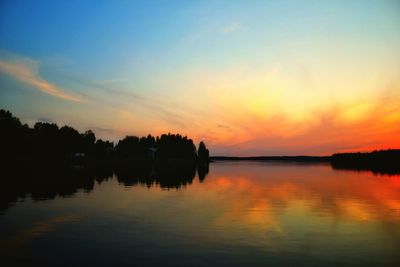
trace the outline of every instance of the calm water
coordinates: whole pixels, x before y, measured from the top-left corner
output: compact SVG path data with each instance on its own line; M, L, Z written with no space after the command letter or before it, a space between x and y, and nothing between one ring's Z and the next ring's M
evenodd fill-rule
M39 264L63 266L114 266L118 265L157 266L369 266L400 266L400 176L378 176L368 172L338 171L327 165L308 165L253 162L217 162L210 165L209 173L201 182L198 175L159 185L156 179L145 179L134 177L123 179L115 174L106 178L89 180L73 189L64 191L54 186L48 193L36 189L14 204L4 206L0 215L0 260L9 262L6 266L17 264Z

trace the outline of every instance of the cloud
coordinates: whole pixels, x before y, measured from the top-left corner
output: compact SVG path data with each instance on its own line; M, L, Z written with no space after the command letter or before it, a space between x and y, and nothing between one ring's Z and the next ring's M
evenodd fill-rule
M221 124L217 124L217 127L228 131L231 132L234 130L229 126Z
M191 69L169 80L180 80L179 89L175 89L176 100L195 99L190 107L201 110L195 114L194 120L200 127L188 127L188 135L197 140L204 140L213 155L241 155L245 156L264 155L297 155L301 154L328 155L336 152L367 151L376 149L399 148L400 140L400 89L400 84L395 80L382 81L380 77L370 83L361 81L358 87L332 84L333 90L328 86L328 82L323 79L314 86L312 91L308 89L308 83L302 82L301 75L288 82L293 77L286 67L276 66L254 66L244 64L226 68L211 70L200 67ZM167 82L159 82L170 89L174 87ZM182 114L184 121L188 121L186 114ZM224 126L229 126L229 130Z
M28 59L21 59L13 62L8 62L4 60L0 60L0 71L1 71L11 76L17 80L35 88L45 93L53 96L59 98L75 102L82 102L83 100L80 96L67 92L61 88L54 84L40 77L38 69L38 62Z
M55 123L52 119L44 117L41 117L37 119L38 122L51 123Z
M222 28L222 32L225 33L232 33L240 29L241 28L241 24L237 22L233 22L235 23L232 23Z
M231 135L225 134L226 139L211 144L212 151L219 154L252 156L257 155L301 155L305 154L312 155L329 155L335 152L368 151L379 149L399 148L400 141L398 133L400 132L400 110L397 98L390 101L377 99L374 104L370 103L370 108L355 117L347 116L357 104L339 105L325 109L316 109L312 118L299 122L293 121L285 114L275 117L260 118L256 117L249 117L235 122L238 124L247 125L250 130L237 128L234 121L229 121L236 129Z

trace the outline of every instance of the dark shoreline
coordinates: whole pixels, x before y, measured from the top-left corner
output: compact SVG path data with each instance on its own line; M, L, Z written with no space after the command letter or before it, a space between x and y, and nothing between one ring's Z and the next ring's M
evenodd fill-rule
M331 156L261 156L241 157L219 156L211 156L210 159L212 161L283 161L304 162L330 162L331 160Z
M382 150L363 153L359 152L355 153L342 153L334 154L331 156L265 156L243 157L236 157L214 156L210 157L210 161L263 161L286 162L300 163L304 164L311 163L325 163L330 164L333 169L340 170L366 171L370 171L375 174L386 175L395 175L400 174L400 149L390 149L388 150Z

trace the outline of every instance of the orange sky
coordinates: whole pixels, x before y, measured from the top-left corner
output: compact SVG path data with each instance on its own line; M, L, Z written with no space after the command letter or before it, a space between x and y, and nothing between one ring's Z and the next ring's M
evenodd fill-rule
M9 110L26 122L32 124L38 120L70 125L82 131L92 129L97 136L115 141L127 135L157 135L170 132L186 135L198 142L203 139L209 147L212 155L328 155L336 152L394 148L400 148L400 9L398 1L365 1L282 1L255 1L233 4L228 1L221 7L210 1L152 5L139 1L123 4L105 3L102 8L81 2L69 5L49 2L42 6L27 2L22 6L11 1L4 4L0 10L0 107ZM90 12L93 16L75 20L76 14Z

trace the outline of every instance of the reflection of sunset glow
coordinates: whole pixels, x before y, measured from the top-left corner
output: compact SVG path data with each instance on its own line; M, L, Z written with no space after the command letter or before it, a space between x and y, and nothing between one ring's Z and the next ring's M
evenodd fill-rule
M28 219L11 228L14 229L5 233L6 238L0 246L19 255L21 248L35 247L51 240L57 243L60 235L85 244L97 244L101 241L119 240L111 243L126 256L126 249L137 247L151 252L150 257L154 257L151 249L159 247L165 252L173 247L182 250L193 249L193 255L198 255L199 247L204 247L204 255L210 255L210 251L221 251L223 257L229 254L242 256L251 255L266 257L266 261L275 256L303 255L309 259L310 252L324 256L336 250L342 256L358 259L375 253L384 259L398 258L400 211L400 176L376 176L369 172L338 171L325 164L319 165L271 162L237 162L218 162L210 164L210 172L204 180L194 177L184 188L167 190L156 183L151 187L136 185L124 187L118 177L96 184L90 193L78 192L71 198L56 198L50 201L21 202L7 212L3 218L12 222L17 214L28 214ZM107 231L104 236L92 235L104 231L106 226ZM73 214L85 214L86 221ZM67 212L67 216L53 216ZM38 216L47 216L38 221ZM252 264L243 264L237 266L248 266Z
M0 248L5 249L3 248L11 249L20 248L20 246L24 245L33 239L43 236L51 232L56 230L60 225L78 222L82 216L77 215L73 214L58 216L48 218L38 222L36 222L30 227L13 234L9 239L3 240L0 244Z
M234 164L216 163L211 165L211 171L203 183L195 182L186 189L193 202L210 203L208 213L218 212L212 222L215 226L222 227L248 227L258 232L273 231L279 233L285 232L284 217L290 213L302 214L302 216L321 216L327 219L360 222L395 222L400 221L400 176L376 176L370 172L336 171L325 165L318 166L272 165L263 163L251 164L243 164L239 163ZM162 189L153 191L153 196L159 200L166 196ZM131 195L126 197L132 199Z
M216 222L218 225L229 224L233 221L252 227L258 230L272 230L278 232L283 231L280 217L284 215L286 211L294 209L307 214L313 213L338 219L357 221L400 221L400 176L385 177L375 176L370 173L343 172L338 176L337 172L329 169L325 172L318 172L318 167L314 167L311 172L307 172L307 167L303 167L305 172L296 173L286 170L285 166L268 168L257 167L253 169L240 166L236 168L234 172L230 172L229 179L217 165L217 171L211 174L204 184L206 191L214 192L218 195L220 190L224 191L224 204L225 210Z

